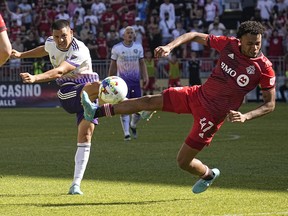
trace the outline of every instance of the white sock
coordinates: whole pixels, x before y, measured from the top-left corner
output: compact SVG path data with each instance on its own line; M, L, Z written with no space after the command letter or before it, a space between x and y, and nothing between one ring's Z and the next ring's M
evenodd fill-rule
M140 114L136 113L132 114L132 116L130 125L132 128L136 128L136 126L139 121L141 117Z
M130 115L121 115L120 118L122 126L123 131L125 136L130 135L130 130L129 132L130 128L130 124L129 126L130 119Z
M74 178L72 184L72 185L76 184L80 186L82 180L84 175L89 158L90 152L91 143L77 143L77 150L75 156L75 163Z

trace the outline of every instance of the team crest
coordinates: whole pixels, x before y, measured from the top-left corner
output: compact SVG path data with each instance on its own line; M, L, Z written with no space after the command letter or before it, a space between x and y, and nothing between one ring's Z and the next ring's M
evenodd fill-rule
M133 50L136 55L138 52L138 51L139 50L135 49Z
M247 74L255 74L255 67L252 65L246 68Z

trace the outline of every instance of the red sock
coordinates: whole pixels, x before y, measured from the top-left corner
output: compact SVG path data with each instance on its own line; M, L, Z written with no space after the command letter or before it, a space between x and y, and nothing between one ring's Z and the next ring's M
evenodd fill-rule
M101 117L106 116L110 117L115 115L113 105L111 104L105 104L103 105L96 110L95 117Z

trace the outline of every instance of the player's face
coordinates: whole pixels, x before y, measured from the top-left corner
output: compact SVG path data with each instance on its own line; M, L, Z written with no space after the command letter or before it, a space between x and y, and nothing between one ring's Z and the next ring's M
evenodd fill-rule
M132 43L134 40L135 34L133 30L131 29L126 29L125 33L124 34L124 39L125 43Z
M257 57L259 53L261 48L262 38L261 34L255 35L249 33L244 35L240 38L241 44L241 53L246 56L252 58L253 58Z
M57 48L61 49L62 50L66 50L70 47L72 40L73 34L71 29L66 27L59 30L53 30L53 38L56 44Z

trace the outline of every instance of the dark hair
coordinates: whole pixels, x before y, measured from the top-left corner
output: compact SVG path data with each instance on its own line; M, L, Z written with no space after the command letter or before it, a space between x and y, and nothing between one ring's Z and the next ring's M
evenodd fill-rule
M249 33L255 35L259 34L263 35L265 31L265 27L259 22L255 21L246 21L242 23L241 24L238 29L237 34L237 38L241 38L244 35Z
M51 27L53 31L54 30L61 30L63 28L69 27L70 29L70 22L68 20L62 19L58 19L60 20L57 20L53 22Z

